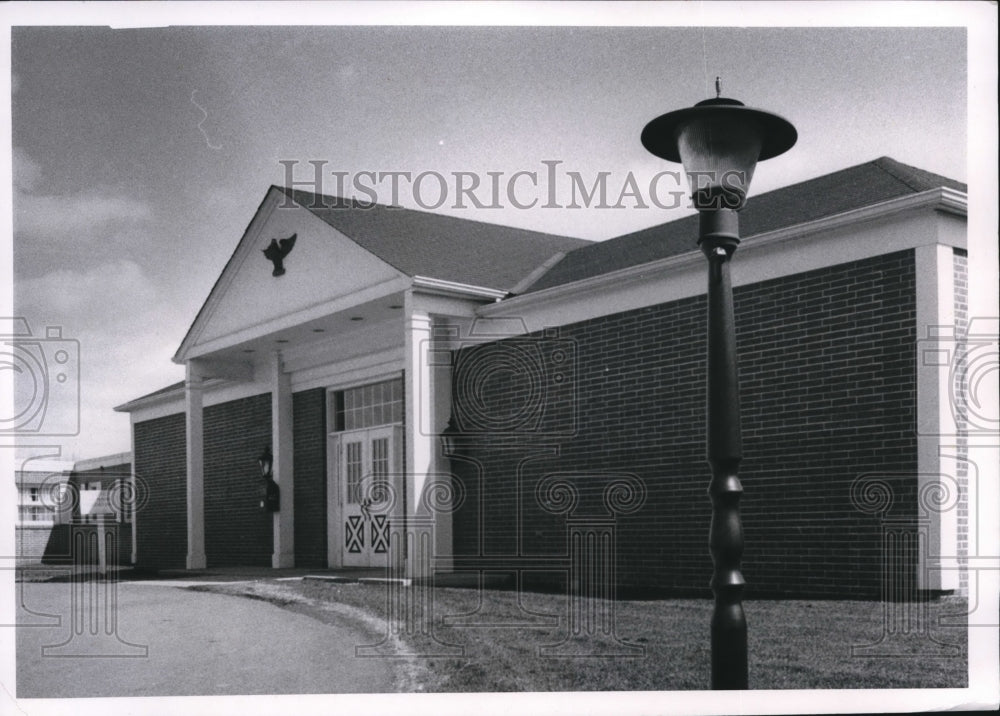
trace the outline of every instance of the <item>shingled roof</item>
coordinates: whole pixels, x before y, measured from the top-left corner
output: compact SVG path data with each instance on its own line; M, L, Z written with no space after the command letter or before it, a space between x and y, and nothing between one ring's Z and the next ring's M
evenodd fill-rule
M356 201L279 187L274 187L352 240L405 274L509 291L534 270L558 253L568 252L591 243L584 240L397 207L362 204Z
M755 196L740 213L740 229L744 239L778 229L788 227L876 204L890 199L943 187L967 191L965 184L899 162L888 157L881 157L873 161ZM697 235L698 215L691 216L579 248L569 253L527 289L529 293L691 251L695 248L693 238Z
M699 218L695 215L600 242L594 242L377 204L369 208L349 200L279 187L273 187L403 273L510 291L559 253L566 253L523 292L533 292L692 251ZM967 192L966 184L884 157L869 162L755 196L740 214L741 235L745 238L942 187ZM181 389L184 385L181 381L115 408L127 412L135 402Z

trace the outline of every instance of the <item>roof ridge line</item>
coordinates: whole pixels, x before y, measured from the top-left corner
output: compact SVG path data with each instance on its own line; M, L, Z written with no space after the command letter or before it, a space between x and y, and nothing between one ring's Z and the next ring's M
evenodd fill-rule
M517 295L530 288L533 284L539 280L547 273L567 255L567 251L558 251L540 264L510 289L509 293L513 295ZM570 251L578 250L575 248ZM584 248L582 246L576 248Z
M398 211L452 221L463 222L491 227L497 227L534 235L550 237L563 240L567 239L582 243L571 250L597 242L592 240L566 234L559 234L546 231L483 220L482 218L465 218L446 213L420 208L413 208L395 204L388 204L371 201L366 201L353 197L343 197L335 195L316 193L298 189L292 189L278 185L271 185L297 203L303 208L310 211L323 209L333 211L352 209L366 210L379 209L390 211ZM332 200L341 204L332 206L312 207L299 203L294 196L295 192Z
M889 167L884 160L888 160L897 164L902 164L888 156L883 155L873 162L879 169L903 184L911 190L915 192L923 191L920 187L914 185L904 177Z

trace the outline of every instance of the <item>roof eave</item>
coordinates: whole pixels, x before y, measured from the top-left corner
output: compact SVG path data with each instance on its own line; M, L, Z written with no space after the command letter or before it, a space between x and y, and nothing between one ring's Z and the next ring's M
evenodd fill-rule
M113 410L120 413L130 413L141 409L171 402L184 397L184 388L180 387L170 391L140 397L114 407Z
M258 218L272 196L282 193L278 187L271 185L252 216L228 260L213 285L181 342L171 360L176 364L183 365L192 347L196 342L211 310L217 302L224 288L222 284L224 277L227 277L227 270L233 263L247 235L254 223Z
M495 301L503 299L510 293L506 290L460 283L424 276L412 276L412 287L427 293L465 298L484 299Z
M132 455L131 451L125 451L123 452L79 460L74 463L73 470L75 472L87 471L108 466L114 466L131 463L132 459Z
M865 207L747 237L752 238L754 248L777 243L793 238L801 238L818 233L886 217L906 211L928 208L967 217L968 197L965 192L946 187L939 187L934 189L899 197ZM653 272L669 271L702 260L701 250L693 249L692 251L561 284L529 293L511 297L503 301L503 309L485 306L479 310L484 315L488 315L496 310L508 310L519 305L529 305L570 296L574 294L593 290L602 286L626 282Z

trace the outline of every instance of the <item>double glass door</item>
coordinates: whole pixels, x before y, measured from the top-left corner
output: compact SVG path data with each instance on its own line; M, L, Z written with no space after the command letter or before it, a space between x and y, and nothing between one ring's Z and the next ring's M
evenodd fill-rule
M381 567L386 565L389 548L390 508L393 501L393 467L396 463L395 428L388 426L341 433L339 465L341 510L343 529L343 565L349 567Z

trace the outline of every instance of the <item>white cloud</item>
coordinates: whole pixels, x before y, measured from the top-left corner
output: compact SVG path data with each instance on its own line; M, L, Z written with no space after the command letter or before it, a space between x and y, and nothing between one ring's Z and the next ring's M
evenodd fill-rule
M37 183L41 176L41 166L31 158L22 148L14 146L12 153L12 162L14 186L18 189L24 191L30 191Z
M142 221L151 217L151 209L143 201L92 191L60 196L38 196L18 191L14 204L14 228L17 233L40 235L65 235L72 234L78 238L87 238L87 233L96 238L93 233L121 223Z
M83 270L57 269L37 278L20 281L15 284L15 304L17 311L33 324L39 322L61 322L71 331L114 328L119 330L127 325L141 325L149 319L144 312L156 309L157 291L140 266L133 261L122 259Z
M152 212L148 204L133 197L125 196L115 189L92 188L63 195L42 195L33 193L43 177L42 167L22 147L14 147L12 159L15 194L13 208L15 233L46 237L57 236L71 236L76 239L99 238L94 232L105 230L126 223L137 223L151 218Z
M48 327L60 326L62 330L59 347L67 347L72 359L71 381L49 397L45 420L57 425L79 425L79 435L61 440L68 454L85 457L128 449L129 419L113 412L114 406L177 380L179 368L170 362L182 325L164 296L137 263L122 259L85 269L59 269L34 279L20 281L15 284L16 308L27 319L34 335L44 337Z

